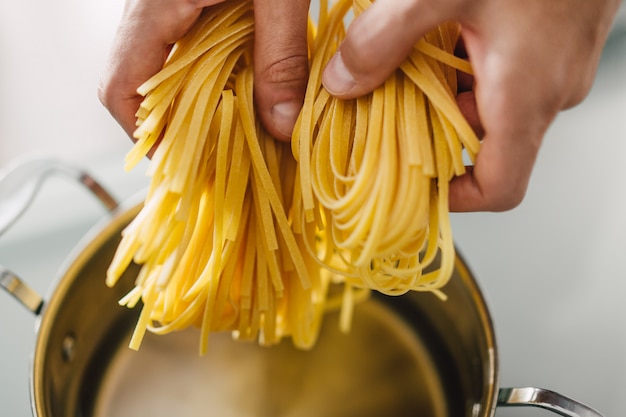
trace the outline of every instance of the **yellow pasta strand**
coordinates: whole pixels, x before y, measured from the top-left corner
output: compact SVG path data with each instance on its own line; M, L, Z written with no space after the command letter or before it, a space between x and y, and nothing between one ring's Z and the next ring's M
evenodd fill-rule
M130 346L137 350L146 331L162 335L196 325L201 330L200 354L209 350L209 334L216 331L230 331L237 340L255 340L268 347L288 335L298 348L308 349L314 346L326 310L340 309L340 328L348 332L354 304L366 299L371 289L395 296L411 291L430 291L445 299L442 289L453 273L455 253L448 213L448 181L464 172L463 152L474 158L481 144L455 104L457 70L471 73L470 63L453 55L460 29L453 23L442 24L416 43L409 57L389 79L371 94L352 100L335 99L321 86L321 72L346 34L346 16L351 12L357 15L371 5L369 0L339 0L331 5L322 0L317 26L309 24L310 75L303 106L290 145L275 141L261 126L255 115L253 95L253 1L234 0L206 8L197 22L173 48L162 70L137 90L145 97L137 114L136 143L125 159L129 170L158 143L147 172L152 179L142 209L122 233L122 238L107 273L106 284L113 287L132 261L142 266L133 288L119 303L131 307L144 303ZM328 292L331 285L343 285L343 290Z
M456 70L471 72L469 63L452 55L459 34L458 25L445 23L421 39L398 71L368 97L344 102L331 97L324 102L324 109L314 109L313 103L323 90L320 79L322 69L345 34L344 19L347 12L352 9L357 15L372 4L367 0L340 0L320 19L317 48L312 51L311 75L304 106L294 134L294 154L298 164L302 190L300 197L305 210L318 204L328 209L325 226L329 228L336 254L331 261L319 257L318 261L326 268L342 275L350 285L397 295L411 290L439 292L451 276L451 260L455 256L447 209L447 185L454 175L464 174L462 153L465 148L471 157L479 151L479 141L455 104ZM439 266L433 264L439 252L442 260ZM318 235L310 234L307 239L319 239ZM346 123L344 116L350 113L351 121ZM304 218L312 222L311 215Z

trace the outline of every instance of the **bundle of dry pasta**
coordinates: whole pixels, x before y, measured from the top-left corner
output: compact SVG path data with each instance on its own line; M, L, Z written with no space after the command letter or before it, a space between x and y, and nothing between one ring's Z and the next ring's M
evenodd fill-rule
M330 8L323 0L317 30L310 30L311 74L305 101L290 147L271 138L255 119L253 101L252 41L254 32L252 0L232 0L207 9L189 33L175 45L162 71L139 88L145 98L138 112L137 142L126 158L130 169L158 143L148 170L152 181L142 210L126 229L107 273L107 284L113 286L131 262L142 265L134 287L119 303L132 307L144 303L130 346L137 349L146 331L162 334L192 326L201 327L201 351L206 352L209 332L228 330L238 339L255 339L268 346L288 335L299 348L310 348L315 342L325 309L332 305L342 307L342 327L348 328L353 303L373 289L394 295L411 290L437 291L452 273L454 251L447 214L447 184L452 176L463 172L462 148L474 156L479 144L454 102L456 69L468 70L467 63L451 55L459 32L455 25L443 25L420 42L400 70L370 96L350 101L335 100L321 86L321 70L345 34L344 19L353 6L356 13L368 6L367 0L340 0ZM422 273L439 252L442 256L441 268L429 273ZM345 286L338 298L329 299L329 286L334 282Z
M346 286L372 289L396 296L411 290L438 292L446 284L453 272L455 253L448 213L448 183L453 176L464 174L463 148L472 160L479 149L479 140L459 110L455 100L457 70L472 72L468 62L453 55L460 28L454 23L443 24L428 34L416 45L408 58L386 82L369 95L353 100L342 100L331 97L321 85L321 72L345 34L344 19L349 10L359 14L372 3L368 0L340 0L320 19L319 32L314 41L310 78L304 105L292 141L301 183L300 204L305 215L295 221L294 226L311 222L325 225L329 238L322 242L328 246L322 253L334 255L318 259L324 267L345 277ZM315 236L308 235L307 240L311 245L316 244ZM441 258L435 266L436 254Z
M280 144L261 130L254 117L251 64L253 27L252 1L239 0L211 8L187 36L176 45L162 71L139 89L146 96L138 113L137 141L127 158L129 169L160 140L149 167L151 184L142 210L123 232L122 239L107 273L107 285L114 285L131 261L142 265L135 287L120 303L132 307L142 300L142 310L130 347L138 348L146 330L161 334L195 325L202 329L200 352L206 352L209 331L232 330L238 339L256 339L266 346L275 343L284 335L291 335L298 348L313 346L324 307L329 276L307 255L301 237L293 234L285 207L290 207L297 168L287 144Z

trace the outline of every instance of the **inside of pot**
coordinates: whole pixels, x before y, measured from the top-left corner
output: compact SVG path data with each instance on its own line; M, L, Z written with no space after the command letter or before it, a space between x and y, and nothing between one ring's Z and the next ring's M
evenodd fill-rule
M424 342L382 303L370 302L360 307L349 336L339 332L336 317L329 317L320 340L312 351L295 350L289 340L284 340L278 347L264 348L255 344L233 341L228 333L212 335L209 352L204 358L197 355L198 332L192 330L165 336L152 336L145 340L138 353L127 349L128 333L104 350L110 352L104 367L95 361L87 372L93 384L84 384L81 408L86 414L99 417L110 416L293 416L413 416L418 409L423 416L442 417L451 415L447 404L458 404L461 399L459 387L453 390L446 390L455 380L446 381L439 373L432 353ZM106 351L96 356L105 357Z
M287 338L280 345L268 348L252 343L233 341L229 333L211 334L208 355L198 356L199 333L195 329L163 336L147 335L137 353L127 347L139 311L117 306L117 301L132 285L137 270L129 269L121 284L110 290L104 284L104 272L113 255L122 228L134 216L135 210L128 210L93 234L60 280L42 315L33 365L33 401L35 415L40 417L83 416L103 417L130 416L218 416L223 417L304 416L421 416L426 417L487 416L492 408L495 379L495 364L492 328L480 294L467 270L460 260L453 279L446 289L448 300L443 302L431 294L413 293L395 298L376 294L356 308L350 334L340 332L336 314L327 315L317 345L310 351L297 350Z

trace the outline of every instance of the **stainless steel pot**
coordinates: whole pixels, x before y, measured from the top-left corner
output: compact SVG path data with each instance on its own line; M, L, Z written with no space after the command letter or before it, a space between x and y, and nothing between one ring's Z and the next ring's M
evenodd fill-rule
M130 269L113 290L104 285L104 273L118 244L121 231L139 211L141 202L131 202L119 207L113 198L87 173L50 160L32 160L0 175L0 235L26 209L43 178L52 173L63 172L85 184L112 212L80 242L46 301L14 273L0 265L0 284L38 318L31 376L32 414L37 417L99 416L221 416L366 416L493 417L497 406L537 406L568 417L602 417L597 411L554 392L537 388L499 388L498 357L493 324L482 293L464 261L458 256L453 278L445 289L449 299L444 303L431 294L411 293L396 298L377 294L356 308L351 334L345 335L338 331L337 316L327 316L318 342L312 351L296 351L288 340L272 349L231 340L230 334L212 334L208 356L199 357L196 350L198 334L192 330L166 336L147 335L138 353L126 348L139 312L118 306L117 302L131 287L138 269Z

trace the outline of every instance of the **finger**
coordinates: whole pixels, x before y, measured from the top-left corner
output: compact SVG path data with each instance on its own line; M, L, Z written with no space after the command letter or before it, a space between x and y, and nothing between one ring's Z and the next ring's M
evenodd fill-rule
M366 10L352 22L344 40L325 68L322 81L326 89L337 98L353 98L370 92L383 83L408 55L414 44L429 30L441 22L452 18L455 12L453 8L448 7L449 2L426 0L377 0Z
M279 140L289 140L295 123L303 103L308 77L307 23L309 6L309 0L255 0L255 49L254 53L255 87L255 101L257 113L267 131Z
M474 79L473 75L467 73L462 71L457 71L457 92L459 93L471 91L474 85Z
M192 2L185 0L153 0L149 1L129 0L125 3L124 11L114 38L108 61L98 86L98 98L131 138L136 127L136 119L135 114L143 98L137 94L137 88L161 69L172 44L185 34L198 17L203 7L219 3L225 0L203 0Z
M135 128L136 119L135 114L143 98L136 92L139 86L162 68L167 53L165 44L141 37L136 35L135 30L134 19L129 18L121 22L116 33L109 59L104 72L101 77L98 89L98 96L103 104L131 138Z
M476 34L466 34L465 45L472 61L476 83L472 92L459 95L457 101L462 112L476 131L476 116L484 135L474 166L466 174L455 179L450 183L449 206L451 211L502 211L514 208L520 204L525 196L532 171L544 136L559 110L545 81L546 76L540 76L534 71L530 71L519 62L536 62L529 54L525 43L500 42L506 30L501 28L495 38L490 49L485 49ZM474 103L469 100L473 93Z
M471 91L466 91L468 92L463 92L457 95L456 99L458 107L462 114L474 131L479 138L483 137L485 133L484 128L480 119L476 102L474 93Z
M496 146L484 145L477 157L477 161L475 167L468 167L467 173L462 176L454 178L450 184L449 197L449 211L458 212L493 211L499 212L512 209L518 206L524 198L536 156L529 151L526 155L514 155ZM495 142L485 142L491 144Z
M462 100L470 100L469 93L464 93L465 98L459 101L459 106L472 127L480 134L485 133L474 167L468 167L467 173L452 180L449 191L449 207L451 211L503 211L511 209L519 205L525 196L531 174L543 136L547 127L547 122L532 122L532 118L524 117L524 114L533 114L524 110L507 112L508 105L502 102L494 101L491 109L505 109L487 113L486 120L480 120L477 107ZM496 119L499 123L493 123L492 118Z

